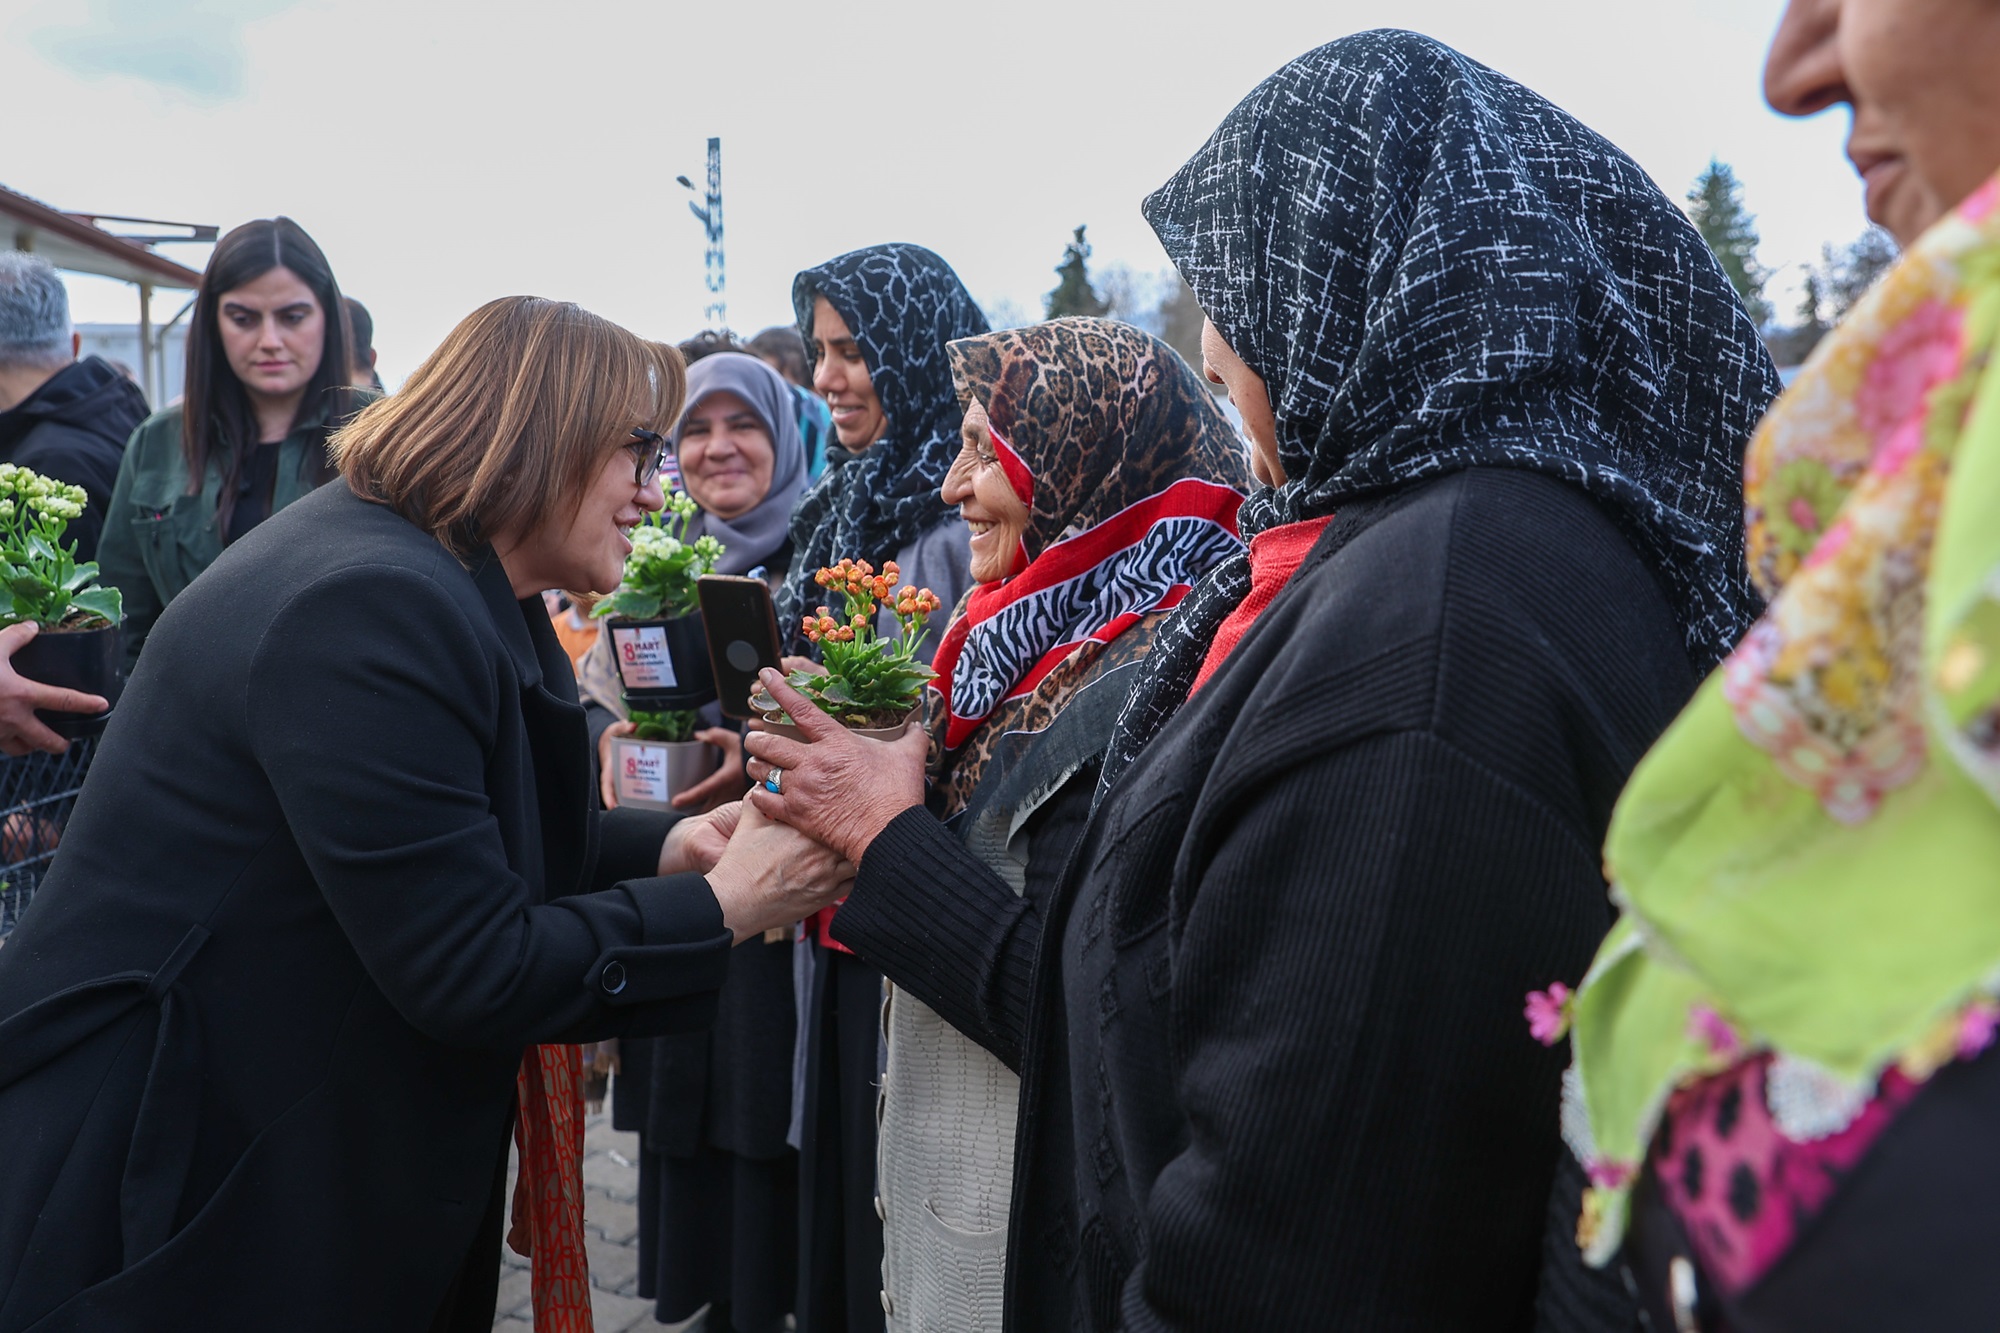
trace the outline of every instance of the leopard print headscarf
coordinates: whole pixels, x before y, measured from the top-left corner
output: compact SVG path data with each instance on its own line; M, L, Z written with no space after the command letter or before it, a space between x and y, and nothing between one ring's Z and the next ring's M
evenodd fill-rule
M943 637L936 658L942 707L932 711L941 735L941 778L948 814L966 804L1001 736L1044 729L1074 694L1103 674L1146 653L1156 624L1211 567L1241 551L1234 516L1250 480L1244 446L1196 375L1170 346L1136 328L1104 319L1068 318L951 342L949 352L960 399L982 403L992 428L997 459L1031 512L1021 543L1026 560L1009 579L977 587Z

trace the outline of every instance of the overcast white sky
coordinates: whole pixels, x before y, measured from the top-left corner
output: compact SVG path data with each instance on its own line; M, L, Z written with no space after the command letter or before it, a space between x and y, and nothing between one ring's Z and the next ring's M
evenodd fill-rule
M0 0L0 182L65 209L231 224L283 212L297 218L327 250L343 288L371 306L385 378L394 385L473 307L521 291L575 300L652 337L681 338L703 324L702 238L674 176L701 181L706 136L723 137L731 325L746 333L790 318L789 285L795 270L872 241L917 240L946 256L978 299L1036 313L1071 227L1087 222L1098 262L1165 266L1137 207L1256 82L1292 56L1349 32L1390 24L1429 32L1544 93L1632 153L1677 200L1713 154L1738 168L1773 268L1808 260L1863 230L1859 188L1842 154L1844 111L1799 124L1770 114L1757 92L1762 56L1782 0L1216 0L1212 3L1013 0L994 3L738 0ZM79 320L136 318L132 289L86 278L71 285ZM165 251L199 269L205 246ZM158 297L162 318L184 298Z

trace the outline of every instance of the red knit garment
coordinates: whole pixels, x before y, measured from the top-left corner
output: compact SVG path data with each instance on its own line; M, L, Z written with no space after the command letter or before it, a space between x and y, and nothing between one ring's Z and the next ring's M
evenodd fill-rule
M520 1161L507 1243L515 1252L531 1259L531 1286L536 1333L593 1333L590 1284L584 1243L582 1165L584 1135L582 1050L579 1046L547 1044L528 1047L517 1075L518 1112L514 1130Z
M1252 537L1248 549L1251 571L1251 591L1219 626L1210 649L1188 694L1191 699L1221 666L1260 614L1270 605L1309 554L1333 516L1329 515L1269 529Z
M834 917L842 899L831 906L821 909L806 920L810 933L820 946L837 952L850 954L854 952L831 936L830 930Z

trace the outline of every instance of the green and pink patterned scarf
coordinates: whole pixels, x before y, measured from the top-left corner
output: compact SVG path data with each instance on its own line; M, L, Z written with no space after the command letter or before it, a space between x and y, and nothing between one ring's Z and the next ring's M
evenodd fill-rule
M1564 1131L1593 1178L1577 1237L1594 1263L1610 1259L1624 1236L1629 1190L1671 1092L1759 1051L1864 1098L1891 1067L1916 1081L1992 1040L2000 995L2000 480L2000 374L1987 373L2000 317L2000 177L1930 230L1814 356L1754 437L1745 468L1750 563L1769 609L1633 774L1609 829L1605 869L1624 912L1575 995L1559 986L1530 998L1529 1018L1545 1041L1570 1032L1574 1059Z

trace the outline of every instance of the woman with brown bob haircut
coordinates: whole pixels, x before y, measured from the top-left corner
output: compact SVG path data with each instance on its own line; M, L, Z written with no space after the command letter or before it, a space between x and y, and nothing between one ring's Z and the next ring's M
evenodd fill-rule
M509 1239L535 1253L538 1307L553 1317L588 1300L576 1199L575 1057L552 1044L688 1030L709 1022L733 942L804 916L835 897L848 870L798 835L731 807L700 818L592 809L584 718L539 595L547 587L608 591L620 577L627 530L663 503L656 479L663 435L685 391L679 356L572 305L517 296L490 303L465 320L397 395L368 407L333 442L343 478L281 511L231 546L165 610L108 730L53 867L0 959L0 1123L12 1127L0 1183L0 1330L154 1327L259 1327L276 1307L314 1311L313 1327L417 1330L489 1327L494 1306L510 1123L523 1139L524 1178ZM755 884L741 869L750 854L786 866L782 883Z

